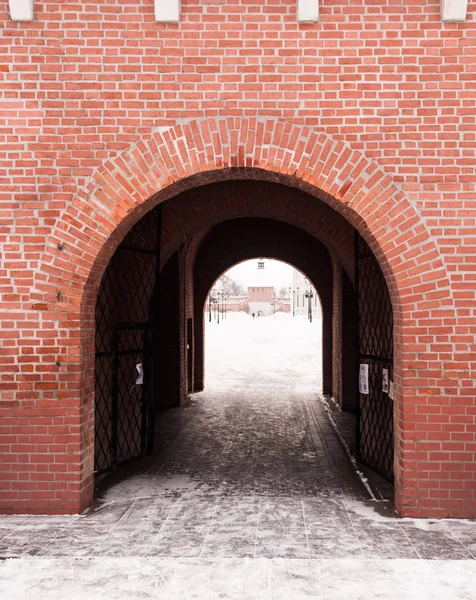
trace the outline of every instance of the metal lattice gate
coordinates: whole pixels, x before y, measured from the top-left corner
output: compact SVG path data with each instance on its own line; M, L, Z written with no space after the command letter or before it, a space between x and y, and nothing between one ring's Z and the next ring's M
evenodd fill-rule
M151 367L149 312L152 293L156 284L159 261L160 229L160 210L156 209L145 216L128 234L111 259L101 282L96 305L95 411L95 474L109 471L131 460L139 458L152 449L153 421L153 411L150 391ZM138 365L141 365L143 376L141 381Z
M358 309L359 396L357 426L357 449L358 459L369 466L389 480L393 480L393 464L394 452L392 382L393 378L393 313L390 298L385 280L377 260L364 240L356 232L356 285Z

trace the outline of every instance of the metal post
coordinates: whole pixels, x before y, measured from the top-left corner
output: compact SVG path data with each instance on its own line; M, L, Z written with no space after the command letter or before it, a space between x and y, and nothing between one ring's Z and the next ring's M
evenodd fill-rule
M147 455L152 455L154 444L155 414L152 395L154 382L153 377L153 373L151 357L151 351L152 339L151 332L145 329L144 333L147 337L147 342L145 348L145 355L149 357L144 363L146 367L144 371L144 374L146 386L146 397L148 401L147 436L146 440L145 453Z
M116 326L113 331L112 342L112 350L113 354L112 361L112 367L113 371L112 376L111 401L111 440L112 468L117 468L118 437L118 425L119 413L118 406L119 386L118 382L119 376L119 359L118 355L119 335L119 331Z
M354 230L354 270L355 292L356 304L355 313L357 322L356 349L356 355L357 357L356 364L355 383L357 391L356 416L356 456L357 460L361 460L361 398L359 385L360 365L360 288L359 275L360 247L359 240L360 236L357 230Z
M141 392L141 400L142 406L141 417L141 455L145 452L147 446L147 442L148 400L148 392L150 379L149 360L149 329L146 325L142 331L143 339L143 383Z

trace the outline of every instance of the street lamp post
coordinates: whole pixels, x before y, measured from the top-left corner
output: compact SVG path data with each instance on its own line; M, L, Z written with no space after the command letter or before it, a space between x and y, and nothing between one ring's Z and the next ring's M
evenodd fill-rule
M209 295L209 322L213 321L212 320L212 314L213 312L214 320L219 322L219 313L217 309L219 308L219 293L216 292L216 290L212 290Z
M310 288L305 292L305 296L308 300L308 318L311 323L312 321L312 300L314 296L313 290Z
M291 289L293 288L289 287L290 298L292 292L292 315L293 317L295 316L296 298L296 294L299 300L299 286L297 286L296 289Z
M210 323L212 320L212 315L213 313L214 320L219 322L219 301L220 293L215 290L211 290L209 294L208 301L208 318Z

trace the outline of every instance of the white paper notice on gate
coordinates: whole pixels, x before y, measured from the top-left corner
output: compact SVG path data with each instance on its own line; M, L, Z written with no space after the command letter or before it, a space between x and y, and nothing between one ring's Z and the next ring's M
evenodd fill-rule
M360 364L359 377L359 390L361 394L369 394L369 364Z
M389 390L388 395L389 393L389 398L392 400L394 400L394 386L393 381L390 380L389 386Z
M382 390L385 394L389 392L389 374L388 369L383 368L385 369L382 369Z
M144 382L143 363L139 363L135 365L138 372L138 376L135 382L135 385L142 385Z

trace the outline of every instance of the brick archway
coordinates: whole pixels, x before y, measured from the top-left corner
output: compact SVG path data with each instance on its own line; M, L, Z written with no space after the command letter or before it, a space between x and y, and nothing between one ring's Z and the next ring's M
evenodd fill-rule
M89 504L92 496L93 468L93 368L94 308L96 293L107 263L125 234L149 209L181 192L206 183L236 179L270 180L301 189L325 202L349 221L366 240L379 261L390 292L395 318L395 358L396 504L401 515L437 514L437 505L420 504L414 481L420 477L414 455L417 450L414 415L416 406L439 396L444 385L442 372L417 365L419 344L432 326L441 326L443 317L437 311L452 305L447 277L436 246L416 210L388 175L356 151L311 128L274 119L223 118L199 120L172 127L139 141L131 150L107 162L93 176L88 184L65 210L48 242L36 279L37 301L54 304L56 312L69 315L66 320L58 319L59 345L69 354L64 374L59 377L59 396L80 407L75 413L81 434L80 457L77 471L79 479L69 500L68 510L81 508ZM62 302L55 297L59 279L62 283ZM419 324L417 315L422 312L428 317L423 324ZM430 304L434 312L428 313Z

